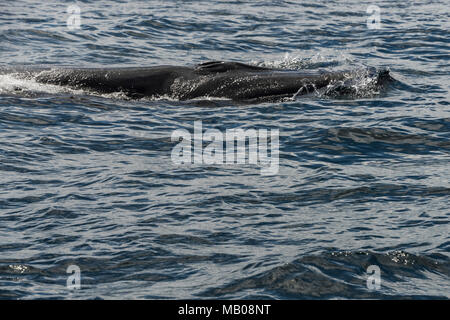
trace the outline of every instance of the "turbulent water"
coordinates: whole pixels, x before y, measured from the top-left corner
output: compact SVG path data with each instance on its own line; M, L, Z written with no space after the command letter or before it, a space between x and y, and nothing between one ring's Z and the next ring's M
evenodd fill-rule
M368 86L364 77L351 79L356 96L312 94L274 103L236 105L230 101L178 101L169 98L131 100L118 93L105 95L46 84L8 74L0 74L0 299L62 298L260 298L450 298L449 218L450 86L449 5L445 0L389 1L213 1L41 1L9 1L0 3L0 63L3 68L26 66L117 67L167 65L193 65L211 60L237 61L261 66L312 71L358 70L388 68L394 81L381 91ZM202 121L203 131L216 128L222 132L233 128L279 130L279 171L273 175L262 175L258 164L177 165L170 156L178 141L171 141L172 132L181 129L194 133L194 121ZM367 21L367 8L374 3L380 8L380 28L369 28ZM79 267L81 290L70 290L67 286L76 274L66 273L71 265ZM379 267L380 283L372 279L379 273L369 271ZM80 9L79 29L76 8Z

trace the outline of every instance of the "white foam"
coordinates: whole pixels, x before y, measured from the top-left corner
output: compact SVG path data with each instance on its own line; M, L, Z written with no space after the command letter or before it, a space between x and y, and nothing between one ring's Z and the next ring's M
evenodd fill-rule
M354 62L351 56L344 51L339 51L332 49L321 49L321 50L311 54L299 53L285 53L285 55L281 57L277 57L262 61L253 61L250 63L263 67L287 69L306 69L312 67L314 67L319 64L330 64L347 66Z
M0 75L0 94L14 94L23 96L27 96L39 94L82 94L86 92L79 89L74 89L67 87L60 86L56 85L40 83L31 78L24 78L23 74L13 73L7 74Z

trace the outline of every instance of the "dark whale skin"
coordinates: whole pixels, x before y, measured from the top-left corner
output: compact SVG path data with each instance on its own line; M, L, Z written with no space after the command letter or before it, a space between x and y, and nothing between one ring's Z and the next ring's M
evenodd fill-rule
M131 68L55 68L36 71L31 73L37 82L92 90L101 93L123 92L131 98L152 97L165 96L182 100L188 100L203 97L225 98L237 101L250 101L273 100L307 94L328 86L339 81L344 81L350 77L350 72L306 72L295 70L273 69L248 65L236 62L213 61L197 65L193 67L173 66L162 66ZM380 72L374 71L377 85L390 78L389 72L385 70Z

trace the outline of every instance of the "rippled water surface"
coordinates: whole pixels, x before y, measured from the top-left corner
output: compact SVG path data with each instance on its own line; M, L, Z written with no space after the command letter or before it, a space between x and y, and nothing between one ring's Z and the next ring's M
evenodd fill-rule
M164 65L192 65L211 60L228 60L278 68L318 70L358 69L368 67L389 68L394 81L382 91L365 91L363 82L354 84L361 93L358 97L326 97L315 94L284 102L237 105L227 100L211 103L165 99L130 100L118 95L101 95L25 80L6 74L0 75L0 298L279 298L450 298L449 222L450 72L449 3L443 0L391 1L212 1L77 1L81 16L81 29L70 30L67 25L69 1L5 1L0 4L0 66L35 66L112 67ZM206 165L176 166L171 159L173 130L182 129L193 132L194 122L202 120L203 129L279 129L279 173L271 176L261 175L256 165ZM81 269L81 290L66 289L67 269L72 264ZM380 7L381 29L368 29L366 8L373 3ZM379 266L382 286L377 290L367 289L368 266Z

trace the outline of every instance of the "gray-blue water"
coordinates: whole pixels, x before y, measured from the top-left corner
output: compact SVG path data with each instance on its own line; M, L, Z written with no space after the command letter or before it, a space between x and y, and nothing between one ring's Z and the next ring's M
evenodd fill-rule
M366 67L389 68L395 81L383 91L369 91L362 82L356 84L361 93L358 97L331 97L313 94L286 102L237 105L225 100L216 105L160 99L129 100L117 95L98 95L17 78L12 75L0 75L0 298L24 299L45 298L385 298L410 297L423 298L450 297L449 221L450 83L449 3L445 0L389 1L205 1L2 1L0 5L0 66L41 65L83 67L191 65L211 60L226 60L291 69L326 70L355 69ZM279 129L279 173L271 176L261 175L256 165L208 165L176 166L171 159L173 130L193 130L194 122L202 120L204 130L237 128ZM70 264L81 268L81 290L69 290L66 286ZM80 9L80 29L69 29L67 7L76 3ZM380 7L380 29L368 29L368 5ZM367 288L368 266L380 267L380 289Z

